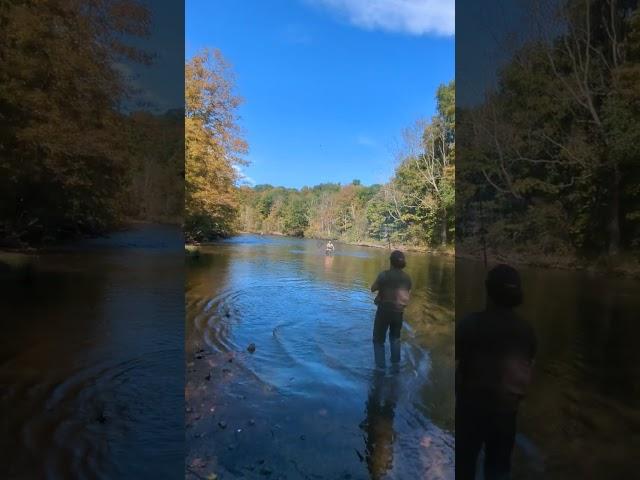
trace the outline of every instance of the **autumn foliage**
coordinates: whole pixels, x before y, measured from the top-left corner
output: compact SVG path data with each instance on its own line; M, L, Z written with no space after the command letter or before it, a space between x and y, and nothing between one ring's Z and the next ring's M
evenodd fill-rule
M236 184L238 173L235 167L244 163L240 156L247 151L247 143L243 140L237 121L237 109L242 99L233 94L233 78L228 65L218 50L203 50L187 62L185 69L185 235L188 240L200 241L232 234L237 213L237 199Z

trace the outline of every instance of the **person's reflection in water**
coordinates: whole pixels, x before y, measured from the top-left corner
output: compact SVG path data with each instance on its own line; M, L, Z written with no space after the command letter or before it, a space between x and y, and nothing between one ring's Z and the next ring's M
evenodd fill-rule
M455 434L456 462L456 479L461 480L474 480L477 461L481 448L485 447L484 480L510 479L511 461L516 431L516 419L519 404L529 383L536 350L536 338L532 327L514 312L514 308L521 304L523 299L520 277L516 270L506 265L498 265L488 273L486 281L487 305L484 311L471 314L456 325L456 430Z
M326 255L324 258L324 266L327 271L331 269L333 262L334 258L333 255Z
M365 457L371 480L382 479L393 466L393 446L395 438L395 432L393 428L394 413L398 397L398 375L386 376L383 372L375 371L372 378L366 406L366 419L361 423L361 427L364 431L365 451Z
M405 255L400 251L396 250L390 254L390 264L391 268L380 273L371 287L371 292L378 292L374 301L377 307L373 332L374 357L377 368L382 370L386 367L385 358L384 343L388 330L391 355L391 361L396 371L400 360L400 337L403 321L403 312L409 301L412 283L408 274L402 270L406 267Z

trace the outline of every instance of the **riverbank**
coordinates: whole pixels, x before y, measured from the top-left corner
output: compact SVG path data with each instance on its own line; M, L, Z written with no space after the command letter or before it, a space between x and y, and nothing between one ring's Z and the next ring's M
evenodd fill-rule
M614 257L602 256L591 258L580 258L572 254L559 255L539 253L506 251L498 252L488 249L486 253L488 266L498 263L507 263L515 266L574 271L584 271L592 274L634 278L640 279L640 259L630 253L623 253ZM458 243L455 253L455 258L484 262L483 248L477 246Z
M115 224L105 230L99 230L88 232L77 232L62 237L52 238L49 240L36 243L25 242L14 238L6 239L0 242L0 253L22 255L35 255L50 252L74 243L94 239L107 238L112 235L151 226L168 226L172 227L181 225L181 220L174 218L167 217L157 220L144 220L129 218Z
M341 239L330 239L336 243L349 245L372 248L386 249L395 250L395 249L412 252L426 253L427 254L453 257L455 254L454 246L438 247L430 247L418 245L412 245L378 242L372 240L362 241L349 241ZM315 237L294 237L277 232L268 232L263 235L268 235L295 238L302 238L319 241L329 241L329 238ZM248 231L241 231L237 234L261 235L264 233Z

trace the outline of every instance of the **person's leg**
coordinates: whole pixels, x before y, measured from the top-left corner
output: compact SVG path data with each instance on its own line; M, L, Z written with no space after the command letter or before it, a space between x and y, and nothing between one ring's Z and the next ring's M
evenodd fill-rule
M403 321L402 312L393 312L393 316L390 320L389 336L391 356L391 362L397 365L400 361L400 338L402 326Z
M515 441L516 427L516 412L506 412L493 415L488 429L485 450L485 460L484 471L486 480L508 480L510 477L511 465L511 459Z
M477 412L472 408L461 406L457 401L455 416L455 462L456 480L474 480L476 472L478 458L483 442L483 427L481 419Z
M386 316L382 308L378 306L375 319L373 333L373 338L374 356L376 367L381 368L385 368L386 363L385 356L384 344L387 330L389 326Z

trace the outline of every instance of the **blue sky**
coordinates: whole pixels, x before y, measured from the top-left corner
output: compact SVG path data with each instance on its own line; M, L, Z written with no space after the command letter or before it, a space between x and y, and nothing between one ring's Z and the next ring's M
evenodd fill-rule
M242 169L249 182L298 187L326 182L348 183L357 178L365 184L381 183L389 179L395 166L394 150L402 130L421 117L430 117L434 112L436 86L455 78L453 0L186 0L186 57L205 47L218 47L233 67L238 94L245 100L239 112L250 151L246 158L252 163Z

